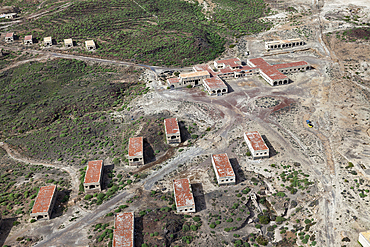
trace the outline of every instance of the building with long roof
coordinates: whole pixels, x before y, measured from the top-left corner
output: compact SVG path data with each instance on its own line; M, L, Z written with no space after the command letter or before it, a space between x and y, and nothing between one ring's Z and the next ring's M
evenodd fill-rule
M134 213L132 212L129 212L125 213L120 213L116 214L115 219L114 225L113 240L113 247L134 247Z
M258 158L268 158L269 156L269 149L265 143L262 137L258 131L251 131L249 132L245 132L244 134L244 138L246 142L248 147L251 152L253 159Z
M183 178L185 179L179 179L173 180L173 186L177 211L179 213L195 212L195 203L191 187L190 182L188 178Z
M211 159L213 168L215 172L218 183L220 185L235 184L236 182L236 177L233 169L229 160L228 156L225 152L224 154L218 154L212 155Z
M135 138L130 138L129 141L128 155L129 165L144 165L144 152L143 141L143 137L133 137Z
M97 160L93 161L89 161L88 163L84 181L84 186L85 192L90 193L100 192L102 187L102 183L103 167L103 160Z
M52 185L50 186L44 186L40 187L39 191L30 215L32 219L38 220L41 219L50 219L55 202L56 201L57 187L56 185Z
M177 118L169 118L164 120L165 131L166 135L166 139L168 144L176 144L181 143L181 139L180 130L178 123Z

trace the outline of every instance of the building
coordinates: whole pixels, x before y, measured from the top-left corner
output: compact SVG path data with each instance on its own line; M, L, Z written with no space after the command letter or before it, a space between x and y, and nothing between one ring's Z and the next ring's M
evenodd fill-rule
M137 137L133 138L130 138L129 141L129 148L128 153L129 165L144 165L144 161L143 144L143 137Z
M55 203L57 191L57 187L56 185L53 185L49 186L44 186L40 188L30 215L32 219L38 220L41 219L49 219L51 218L51 214Z
M292 39L273 41L265 42L265 48L267 51L277 49L283 49L296 47L305 45L305 42L302 40L298 38L294 39Z
M232 69L237 69L242 67L241 64L241 62L239 58L233 58L231 59L227 59L214 61L214 67L218 69L224 69L228 67Z
M252 155L253 159L258 158L268 158L269 156L269 149L261 136L258 131L252 131L250 132L245 132L244 134L244 138L250 151Z
M85 40L85 45L87 50L92 51L96 50L96 46L94 41L92 40L87 40L86 42Z
M181 139L180 130L177 120L177 118L170 118L164 120L165 131L166 135L166 139L168 144L174 144L181 143Z
M113 238L113 247L134 247L134 214L133 212L129 212L127 213L118 213L115 217L114 227Z
M97 160L93 161L89 161L88 163L84 181L84 186L85 192L90 193L100 192L101 190L102 184L103 166L104 168L103 161L104 160Z
M190 183L188 178L184 178L186 179L181 179L173 180L173 190L174 188L175 201L178 213L183 212L195 212L195 205L194 198L192 192Z
M66 48L74 47L73 46L73 40L71 39L64 39L64 43Z
M44 46L49 47L47 46L52 46L52 38L50 37L44 37Z
M5 42L10 43L14 41L14 33L7 33L5 37Z
M216 176L219 185L234 184L236 183L236 177L230 162L227 154L226 153L222 154L212 155L212 163Z
M0 18L12 19L17 17L17 13L3 13L5 14L0 14Z
M218 77L211 77L213 78L208 78L204 80L203 79L203 83L204 87L211 96L216 96L214 95L220 96L225 94L228 93L228 88L226 84Z
M170 88L185 87L189 85L190 85L193 87L200 85L201 85L201 82L203 79L210 78L210 74L206 71L195 71L197 72L192 72L179 74L179 77L177 78L171 78L167 80L168 83Z
M359 238L358 242L363 246L361 247L370 247L370 230L365 232L360 232L359 234Z
M24 40L24 44L27 45L32 45L33 43L33 39L32 35L28 35L26 36L25 36Z

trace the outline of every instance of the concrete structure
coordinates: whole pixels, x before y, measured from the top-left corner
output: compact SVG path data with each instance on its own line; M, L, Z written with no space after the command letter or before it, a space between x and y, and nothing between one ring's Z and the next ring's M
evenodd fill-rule
M265 42L265 48L267 51L275 49L283 49L296 47L305 45L305 42L302 40L298 38L294 39L292 39L273 41Z
M133 138L130 138L129 141L129 146L128 155L129 165L144 165L144 161L143 142L143 137L137 137Z
M240 59L236 58L231 58L233 59L227 59L214 61L214 67L217 69L224 69L228 67L232 69L237 69L242 67Z
M5 37L5 42L10 43L14 41L14 33L7 33Z
M44 46L45 46L47 47L52 46L52 38L50 37L44 37Z
M86 42L85 40L85 45L87 50L92 51L94 51L96 48L95 42L92 40L87 40Z
M84 182L84 186L85 192L90 193L100 192L101 190L102 184L103 166L103 160L96 160L94 161L89 161L88 164L85 176Z
M178 213L183 212L195 212L195 205L194 198L192 192L190 183L188 178L184 178L186 179L181 179L173 180L173 186L177 211Z
M4 14L0 14L0 18L12 19L17 17L17 13L8 13Z
M33 207L30 215L32 219L38 220L41 219L50 219L53 208L55 203L57 191L57 186L55 185L51 185L53 186L45 186L41 187L37 196Z
M132 212L128 212L126 213L118 213L115 217L114 227L113 238L113 247L134 247L134 213Z
M73 40L71 39L64 39L64 43L66 48L74 47L73 46Z
M225 94L228 93L228 88L226 84L218 77L211 77L213 78L208 78L204 80L203 79L203 83L204 87L211 96L216 96L214 95L220 96Z
M189 85L190 85L193 87L200 85L202 80L208 78L210 78L210 74L206 71L195 71L197 72L184 73L180 74L178 78L171 78L167 80L168 83L170 88L185 87Z
M174 144L181 143L181 139L180 130L177 120L177 118L170 118L164 120L165 131L166 135L166 139L168 144Z
M33 39L32 35L28 35L26 36L25 36L24 40L24 44L27 45L32 45L33 43Z
M236 177L230 162L227 154L225 153L223 154L212 155L211 159L212 163L217 179L219 185L235 184L236 182Z
M360 244L364 247L370 247L370 231L365 231L367 232L360 232L359 235L359 240L358 240Z
M248 147L251 152L253 159L258 158L268 158L269 156L269 149L262 138L258 131L253 131L249 132L245 132L244 134L244 138L246 142Z

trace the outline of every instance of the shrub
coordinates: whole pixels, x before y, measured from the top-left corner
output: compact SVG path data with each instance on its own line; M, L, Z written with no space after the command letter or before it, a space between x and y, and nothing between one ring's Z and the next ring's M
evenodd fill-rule
M286 220L284 219L286 218L279 216L277 216L275 221L278 223L280 223Z
M279 197L284 197L287 195L283 192L279 192L275 194Z
M268 240L262 236L260 236L262 235L258 236L256 240L258 244L265 246L268 244Z
M195 216L194 218L193 216L193 220L196 222L199 222L200 221L200 217L199 216Z
M186 231L185 232L190 230L189 226L185 224L184 224L182 229L184 230L182 231Z
M226 222L230 222L229 223L234 221L232 220L234 219L230 218L226 220L228 221Z
M89 194L88 194L83 198L86 200L91 200L89 199L93 198L93 196Z
M195 225L191 225L190 227L192 231L197 231L198 227Z
M210 228L214 229L216 226L214 223L211 223L210 226Z
M31 223L37 222L36 221L35 219L31 219L30 222Z
M192 135L191 136L192 139L197 139L198 137L198 135L194 134Z
M307 219L303 222L305 222L305 224L310 224L311 222L311 220Z
M120 163L120 159L118 158L114 158L113 161L114 166L115 165L119 165ZM118 174L122 176L121 177L123 176L120 174ZM117 177L118 177L118 176L117 175Z
M262 224L269 224L270 223L270 219L269 216L263 215L258 217L259 218L259 222Z

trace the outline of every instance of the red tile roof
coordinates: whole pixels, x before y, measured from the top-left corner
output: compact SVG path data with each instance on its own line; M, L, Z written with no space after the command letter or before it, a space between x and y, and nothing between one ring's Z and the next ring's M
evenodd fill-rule
M236 66L240 66L241 65L237 63L241 61L240 60L239 58L231 58L233 59L229 59L219 60L215 62L218 64L225 64L225 66L236 67Z
M134 215L133 211L128 213L118 213L115 218L114 234L113 241L113 247L133 247L134 245Z
M304 61L300 61L298 62L286 63L273 65L274 68L279 69L290 68L292 67L303 66L310 65L306 62Z
M266 62L263 58L255 58L253 59L249 59L248 61L252 63L255 67L267 67L272 66Z
M165 126L166 134L173 134L180 133L179 124L178 126L177 118L168 118L170 119L165 119L164 122Z
M25 36L24 40L32 40L32 35L28 35L26 36Z
M194 68L196 71L207 71L213 76L214 76L218 73L214 71L213 71L209 65L205 64L201 65L195 65Z
M212 158L214 163L219 177L230 177L235 176L235 174L232 167L228 157L226 153L222 154L212 155Z
M84 183L97 183L100 181L101 173L103 165L103 160L96 160L94 161L89 161L88 164L86 173L84 181Z
M179 78L170 78L166 80L171 84L176 83L178 83L180 81Z
M143 137L134 137L129 139L129 156L138 156L143 155Z
M246 132L245 134L252 146L255 151L260 150L267 150L268 148L264 142L261 136L258 131L253 131L251 132Z
M227 88L226 84L218 77L211 77L213 78L208 78L204 80L206 84L207 84L210 89Z
M174 191L176 203L177 207L189 206L193 206L195 205L193 195L190 189L190 183L188 178L184 178L186 179L181 179L173 180Z
M56 190L57 185L53 185L49 186L45 186L41 187L37 196L31 213L47 213L49 209L50 205L52 201L53 196Z
M263 73L271 79L274 80L286 79L288 77L286 76L282 73L276 69L274 68L264 68L266 69L261 69L262 74Z
M219 71L224 74L227 73L232 73L235 71L229 67L225 67L227 68L221 69Z
M7 32L6 37L13 37L14 33L8 33Z

